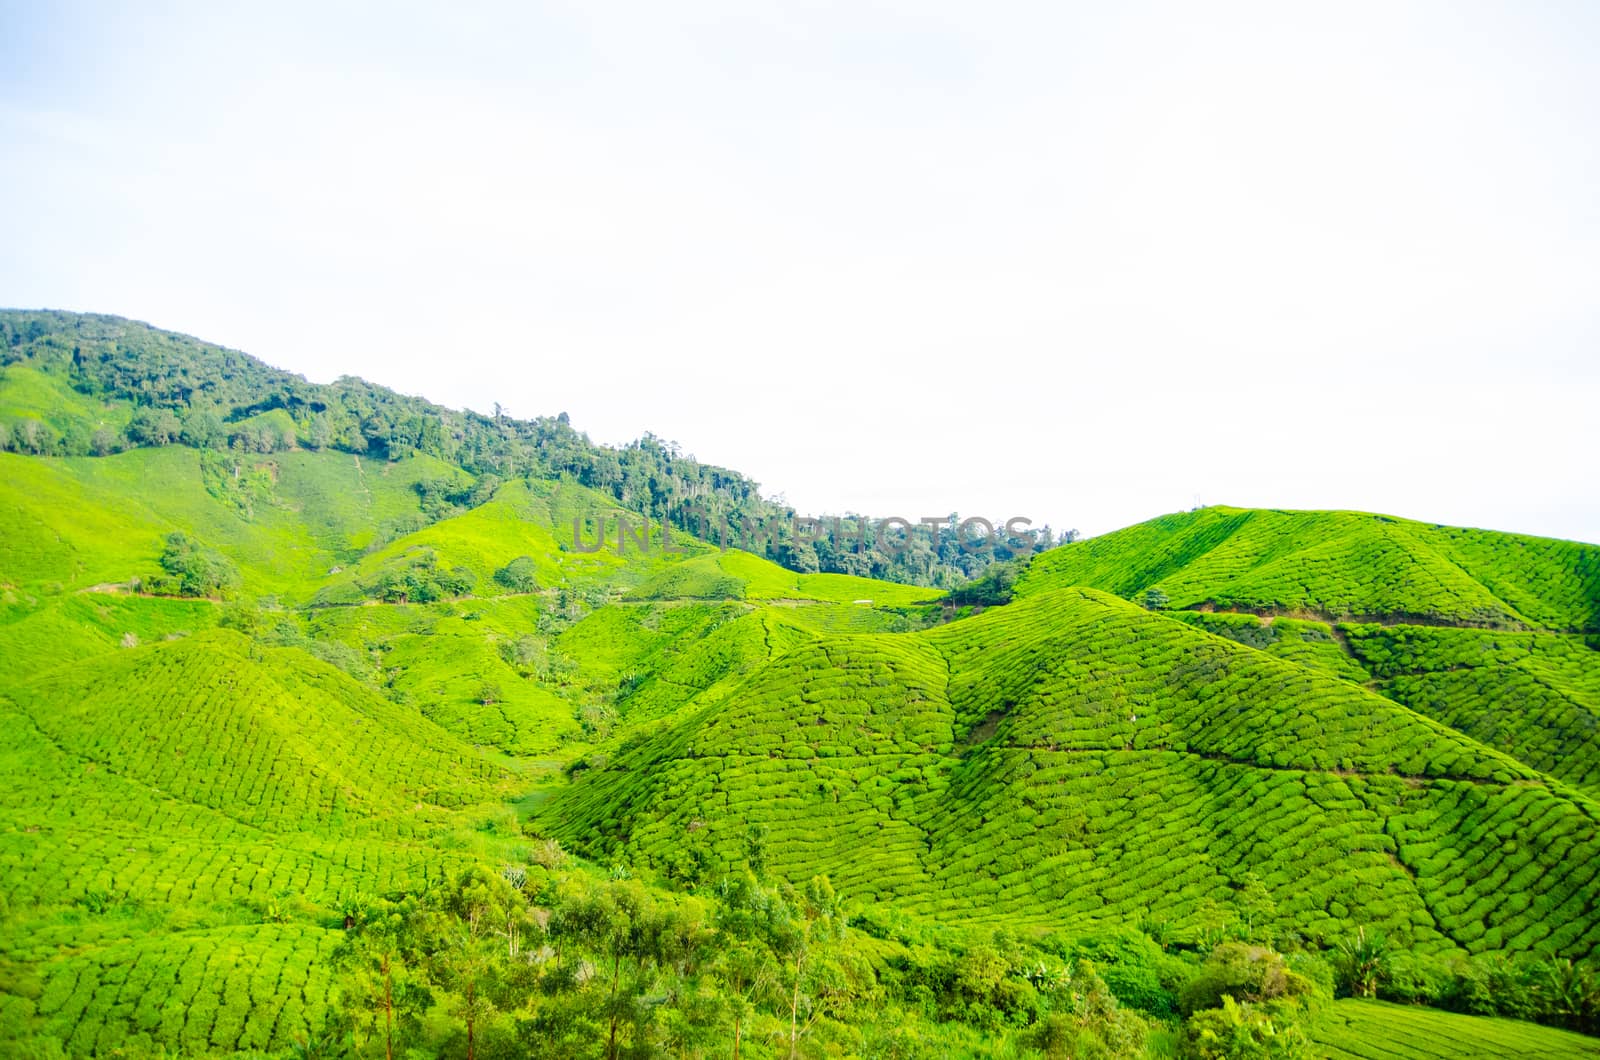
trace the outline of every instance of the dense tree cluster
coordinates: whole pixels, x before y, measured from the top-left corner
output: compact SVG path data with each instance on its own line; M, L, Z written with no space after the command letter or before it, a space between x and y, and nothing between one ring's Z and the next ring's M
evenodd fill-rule
M240 582L240 573L233 562L218 552L206 548L184 532L173 532L166 537L160 561L163 574L143 581L141 588L154 594L199 597L229 597L236 591Z
M1591 1032L1600 1013L1600 989L1591 968L1556 959L1428 958L1393 950L1378 936L1360 930L1332 952L1279 951L1232 920L1228 937L1210 947L1161 945L1132 928L1077 939L1054 935L1029 940L1005 930L927 926L875 912L859 918L820 875L801 888L745 868L693 893L667 891L614 868L609 878L563 862L556 852L495 872L476 867L418 896L354 903L337 957L342 1001L320 1046L324 1055L395 1056L409 1049L469 1057L621 1057L722 1055L785 1058L826 1055L930 1056L960 1053L962 1041L1008 1042L1013 1055L1125 1057L1173 1052L1191 1058L1312 1057L1316 1021L1335 997L1377 997L1410 1003L1424 981L1432 1003L1466 1013L1506 1016ZM763 863L758 837L747 846L752 867Z
M373 599L394 603L425 603L464 596L472 592L476 584L476 576L468 569L459 565L447 569L440 566L433 549L419 548L410 551L381 567L375 575L361 587Z
M353 902L336 962L341 971L341 1003L317 1047L321 1055L394 1056L411 1049L468 1057L598 1057L711 1056L797 1058L846 1052L890 1056L940 1056L965 1037L1009 1038L1029 1055L1139 1056L1152 1024L1120 1002L1088 960L1062 960L1004 933L983 933L905 948L887 964L873 958L872 937L851 926L846 904L824 876L799 887L743 870L701 894L673 893L631 878L619 867L608 880L588 871L553 871L532 862L492 871L476 867L416 897Z
M882 543L871 519L866 534L825 534L814 542L795 532L793 507L761 495L759 484L734 471L699 462L672 443L649 434L619 449L597 444L572 427L566 414L528 419L451 410L347 376L324 386L267 366L247 355L114 317L48 312L0 312L0 365L22 363L65 379L74 389L98 400L131 404L135 412L125 428L55 425L25 417L0 433L0 447L33 454L102 455L133 447L174 445L264 454L291 448L330 449L382 460L426 453L480 478L476 488L442 482L423 494L424 504L475 504L499 478L567 476L614 497L622 505L690 533L707 527L761 530L737 544L797 571L847 573L928 585L950 586L980 573L991 562L1023 556L1068 538L1044 526L977 547L959 537L957 518L938 528L894 529ZM861 519L850 515L845 521L854 531Z

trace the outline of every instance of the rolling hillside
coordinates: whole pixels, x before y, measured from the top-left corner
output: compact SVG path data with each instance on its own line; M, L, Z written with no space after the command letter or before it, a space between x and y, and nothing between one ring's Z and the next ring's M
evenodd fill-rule
M1600 546L1428 524L1357 512L1293 512L1211 507L1165 517L1050 552L1033 563L1016 590L1022 595L1055 586L1084 585L1130 598L1160 588L1175 608L1210 608L1339 620L1364 618L1500 628L1529 628L1564 631L1600 631Z
M930 915L1089 927L1098 920L1156 918L1193 933L1249 872L1267 881L1285 925L1332 937L1360 918L1424 948L1519 949L1539 943L1574 956L1586 956L1600 940L1595 874L1600 861L1600 806L1514 760L1369 691L1183 626L1091 590L1062 590L922 634L821 635L757 670L716 703L634 743L551 799L542 814L554 833L604 854L671 861L687 846L712 864L737 859L748 827L764 827L773 864L795 878L821 871L863 895ZM1525 901L1503 904L1499 891L1513 878ZM1514 841L1538 830L1539 850ZM1563 910L1561 927L1551 929L1550 911Z
M1361 514L1208 508L1158 519L1002 566L1015 591L972 598L729 549L659 526L663 505L698 493L737 509L749 485L649 446L617 464L557 420L520 423L450 412L352 380L317 388L234 353L109 318L1 313L0 415L13 449L0 458L0 1035L21 1055L379 1055L346 953L374 908L432 921L445 889L513 887L531 918L494 936L498 1047L508 1055L589 1055L616 997L599 995L606 919L666 910L648 947L609 955L638 1055L719 1055L750 1018L749 1056L805 1055L1049 1056L1052 1019L1094 1035L1093 1055L1170 1055L1198 1011L1184 1000L1231 942L1289 961L1273 981L1321 1000L1284 1016L1295 994L1243 1000L1291 1021L1322 1055L1424 1055L1428 1039L1470 1048L1584 1051L1591 1039L1371 1001L1370 995L1593 1028L1600 922L1600 547ZM438 996L409 1031L438 1055L462 1055L463 979L440 949L411 969ZM1367 985L1348 954L1371 932L1397 955ZM648 549L615 543L619 516L635 525L656 514ZM800 996L808 991L816 1037L800 1048ZM695 1025L725 1036L690 1046Z

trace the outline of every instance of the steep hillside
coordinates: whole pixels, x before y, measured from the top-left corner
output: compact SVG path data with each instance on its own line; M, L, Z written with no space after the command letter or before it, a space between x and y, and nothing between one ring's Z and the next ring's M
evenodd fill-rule
M1353 653L1372 674L1382 694L1518 758L1533 767L1597 795L1600 791L1600 638L1529 633L1354 624L1342 629Z

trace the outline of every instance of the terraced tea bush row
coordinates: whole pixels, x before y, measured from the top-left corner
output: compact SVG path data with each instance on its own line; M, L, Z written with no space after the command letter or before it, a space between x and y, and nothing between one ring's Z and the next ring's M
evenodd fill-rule
M1460 1015L1422 1008L1347 998L1328 1006L1311 1025L1312 1041L1319 1054L1339 1060L1441 1060L1468 1057L1524 1058L1546 1060L1600 1056L1600 1042L1582 1035L1521 1022Z
M1304 611L1331 618L1374 616L1424 617L1458 624L1499 627L1531 626L1559 630L1600 630L1600 546L1425 524L1356 512L1289 512L1212 507L1172 516L1055 549L1038 557L1017 583L1017 596L1076 584L1103 589L1132 600L1151 588L1163 590L1174 608L1215 607L1219 609L1287 613Z
M1174 611L1165 613L1169 617L1313 670L1320 670L1351 683L1366 684L1372 677L1345 647L1333 627L1326 623L1285 618L1264 618L1251 614L1222 612Z
M1001 739L1013 745L1079 749L1142 748L1190 751L1280 768L1404 773L1434 776L1463 775L1500 782L1534 778L1534 772L1348 683L1191 630L1089 589L1037 596L931 632L927 638L949 658L951 700L964 723L974 725L987 716L1000 717Z
M1153 918L1194 939L1244 916L1258 916L1297 936L1325 942L1368 922L1422 950L1540 949L1583 957L1600 943L1592 864L1600 864L1600 834L1591 803L1548 788L1530 769L1347 682L1202 634L1099 593L1073 591L1030 598L966 621L909 636L828 636L773 658L714 704L625 743L612 758L576 772L572 788L556 792L540 817L562 838L607 859L642 859L681 873L683 859L713 867L737 863L753 826L762 832L768 865L785 874L821 867L852 892L924 915L993 922L1086 925ZM1274 909L1249 914L1239 907L1239 882L1249 875L1264 882Z
M1600 791L1600 655L1583 638L1561 635L1365 625L1347 628L1351 646L1381 680L1380 690L1390 698L1505 752L1536 769L1592 792Z
M264 925L172 934L155 941L141 940L106 946L45 966L37 998L32 1000L45 1033L60 1040L72 1055L114 1055L114 1049L164 1049L198 1056L240 1051L283 1051L311 1037L323 1025L333 988L329 958L338 933L294 925Z
M442 739L407 740L404 733L418 728L418 721L327 665L286 648L269 653L273 671L248 657L248 643L234 633L218 631L96 658L93 663L41 677L15 690L12 696L42 730L66 750L117 773L264 828L300 828L326 823L334 818L391 815L398 825L412 801L436 794L420 777L450 775L451 800L471 801L486 794L493 769L464 747L441 752Z

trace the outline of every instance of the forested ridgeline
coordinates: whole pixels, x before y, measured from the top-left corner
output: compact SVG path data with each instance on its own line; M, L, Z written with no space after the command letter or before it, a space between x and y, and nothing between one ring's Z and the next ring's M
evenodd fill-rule
M60 312L0 310L0 365L8 366L0 401L0 447L27 454L106 455L135 447L186 446L201 450L262 455L298 449L343 452L385 462L420 453L474 476L493 476L476 487L440 481L441 499L470 504L492 493L494 481L518 477L540 479L567 476L610 497L624 509L762 555L798 572L838 572L924 585L950 586L981 572L989 563L1030 553L1072 536L1034 525L1019 537L997 527L992 542L977 523L960 539L952 517L937 529L880 526L880 519L854 514L818 527L796 523L794 508L762 497L759 485L735 471L700 463L674 443L648 434L621 449L595 444L562 414L530 419L452 410L349 376L324 386L270 367L248 355L121 318ZM888 513L915 524L932 513ZM558 396L527 395L522 401L559 400ZM1017 513L991 513L991 525Z

